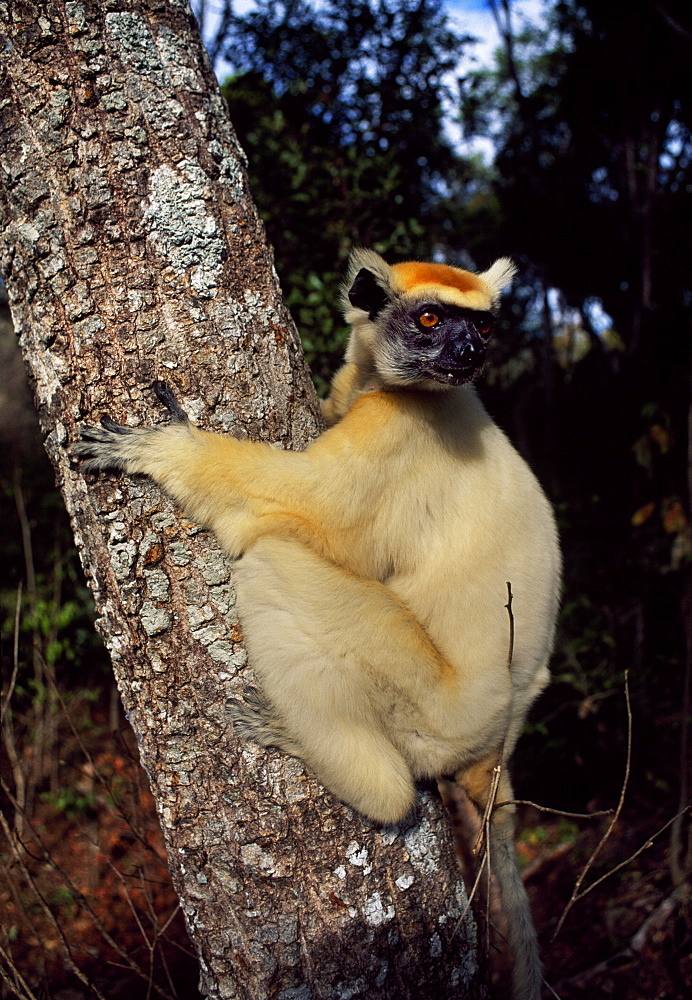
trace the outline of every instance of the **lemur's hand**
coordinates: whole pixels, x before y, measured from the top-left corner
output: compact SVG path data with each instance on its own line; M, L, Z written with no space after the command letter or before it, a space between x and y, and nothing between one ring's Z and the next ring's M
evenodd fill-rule
M85 425L80 428L81 440L74 444L71 450L84 464L84 469L88 471L98 471L108 469L120 470L130 472L145 472L138 462L146 438L150 444L152 436L162 433L158 427L144 427L132 428L118 423L104 415L99 426ZM189 424L187 416L180 406L168 383L161 381L155 381L152 386L157 397L168 409L174 424Z

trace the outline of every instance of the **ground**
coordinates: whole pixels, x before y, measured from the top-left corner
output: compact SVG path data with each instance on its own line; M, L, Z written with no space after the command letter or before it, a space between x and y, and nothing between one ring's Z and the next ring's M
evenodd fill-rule
M0 997L11 997L22 976L29 990L16 995L69 1000L102 996L106 1000L136 1000L157 996L195 1000L198 977L197 966L165 864L165 850L146 776L138 764L133 736L120 717L116 729L108 725L107 712L95 706L91 720L81 719L77 734L64 738L60 748L59 781L52 790L37 791L30 822L21 831L22 850L12 854L5 837L0 844L0 939L6 970ZM561 1000L686 1000L692 993L692 934L681 892L674 894L667 857L670 830L656 835L669 817L653 809L625 808L582 887L633 858L572 907L557 940L550 941L578 877L611 821L609 816L588 822L545 815L530 807L521 807L519 852L541 942L547 979ZM4 810L8 824L14 820L12 809ZM653 836L651 846L632 857Z

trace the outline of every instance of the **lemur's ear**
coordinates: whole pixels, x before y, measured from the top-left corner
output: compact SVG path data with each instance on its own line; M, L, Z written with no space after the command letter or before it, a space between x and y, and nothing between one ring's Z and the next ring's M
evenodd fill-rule
M366 268L361 268L356 275L347 293L351 305L367 312L371 320L375 318L388 302L389 297L379 282L375 274Z
M347 277L342 289L342 304L346 313L353 308L359 309L367 313L370 320L374 319L391 300L393 292L393 283L392 270L382 257L374 251L358 247L350 253Z
M502 257L495 261L488 270L479 274L478 277L484 282L488 289L493 301L493 305L497 305L503 289L510 285L517 272L517 268L513 261L507 257Z

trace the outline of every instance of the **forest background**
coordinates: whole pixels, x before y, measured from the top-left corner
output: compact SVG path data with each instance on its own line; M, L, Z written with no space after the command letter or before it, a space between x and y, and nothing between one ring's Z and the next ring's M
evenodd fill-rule
M232 120L248 158L252 190L276 254L276 266L320 393L325 391L348 334L336 307L346 258L353 245L371 246L391 260L429 257L480 270L501 254L514 257L520 273L504 304L480 396L542 480L558 513L565 561L565 584L551 685L536 708L516 756L516 794L560 810L582 813L617 806L627 777L619 818L589 877L594 880L632 859L574 908L554 946L546 947L582 866L611 821L558 817L524 807L522 848L551 980L564 979L561 997L607 995L684 997L692 984L689 923L682 897L691 859L688 806L692 583L690 416L690 187L692 183L692 16L683 0L545 2L529 23L507 2L488 2L501 41L490 63L473 64L474 40L464 32L464 4L456 5L454 22L439 0L260 1L244 14L196 6L211 59L233 68L223 87ZM154 977L193 997L195 972L161 858L150 800L119 710L109 666L92 627L90 600L29 402L7 320L3 322L0 394L0 538L3 696L2 771L30 820L53 833L54 847L86 829L91 849L92 904L103 928L85 916L84 893L51 872L47 895L58 925L82 926L83 960L107 954L102 931L132 925L109 956L118 969L118 949L148 951ZM59 971L58 952L1 853L4 951L34 968L48 997L73 980ZM111 979L112 995L139 996L122 970ZM492 162L468 149L493 148ZM640 950L631 943L647 927ZM624 955L618 967L599 963Z

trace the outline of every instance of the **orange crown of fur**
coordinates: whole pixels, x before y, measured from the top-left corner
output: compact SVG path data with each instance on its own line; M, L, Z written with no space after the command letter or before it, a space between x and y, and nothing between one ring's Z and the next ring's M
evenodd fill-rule
M421 262L405 262L392 265L390 270L396 289L400 292L434 296L442 287L445 291L445 298L461 306L473 309L485 310L494 308L497 304L502 290L511 280L516 270L512 262L507 258L500 258L486 271L479 274L445 264Z
M463 293L474 291L486 291L487 287L480 277L474 273L444 264L420 262L413 261L396 264L391 266L398 288L403 291L410 291L420 286L440 285L456 289Z

